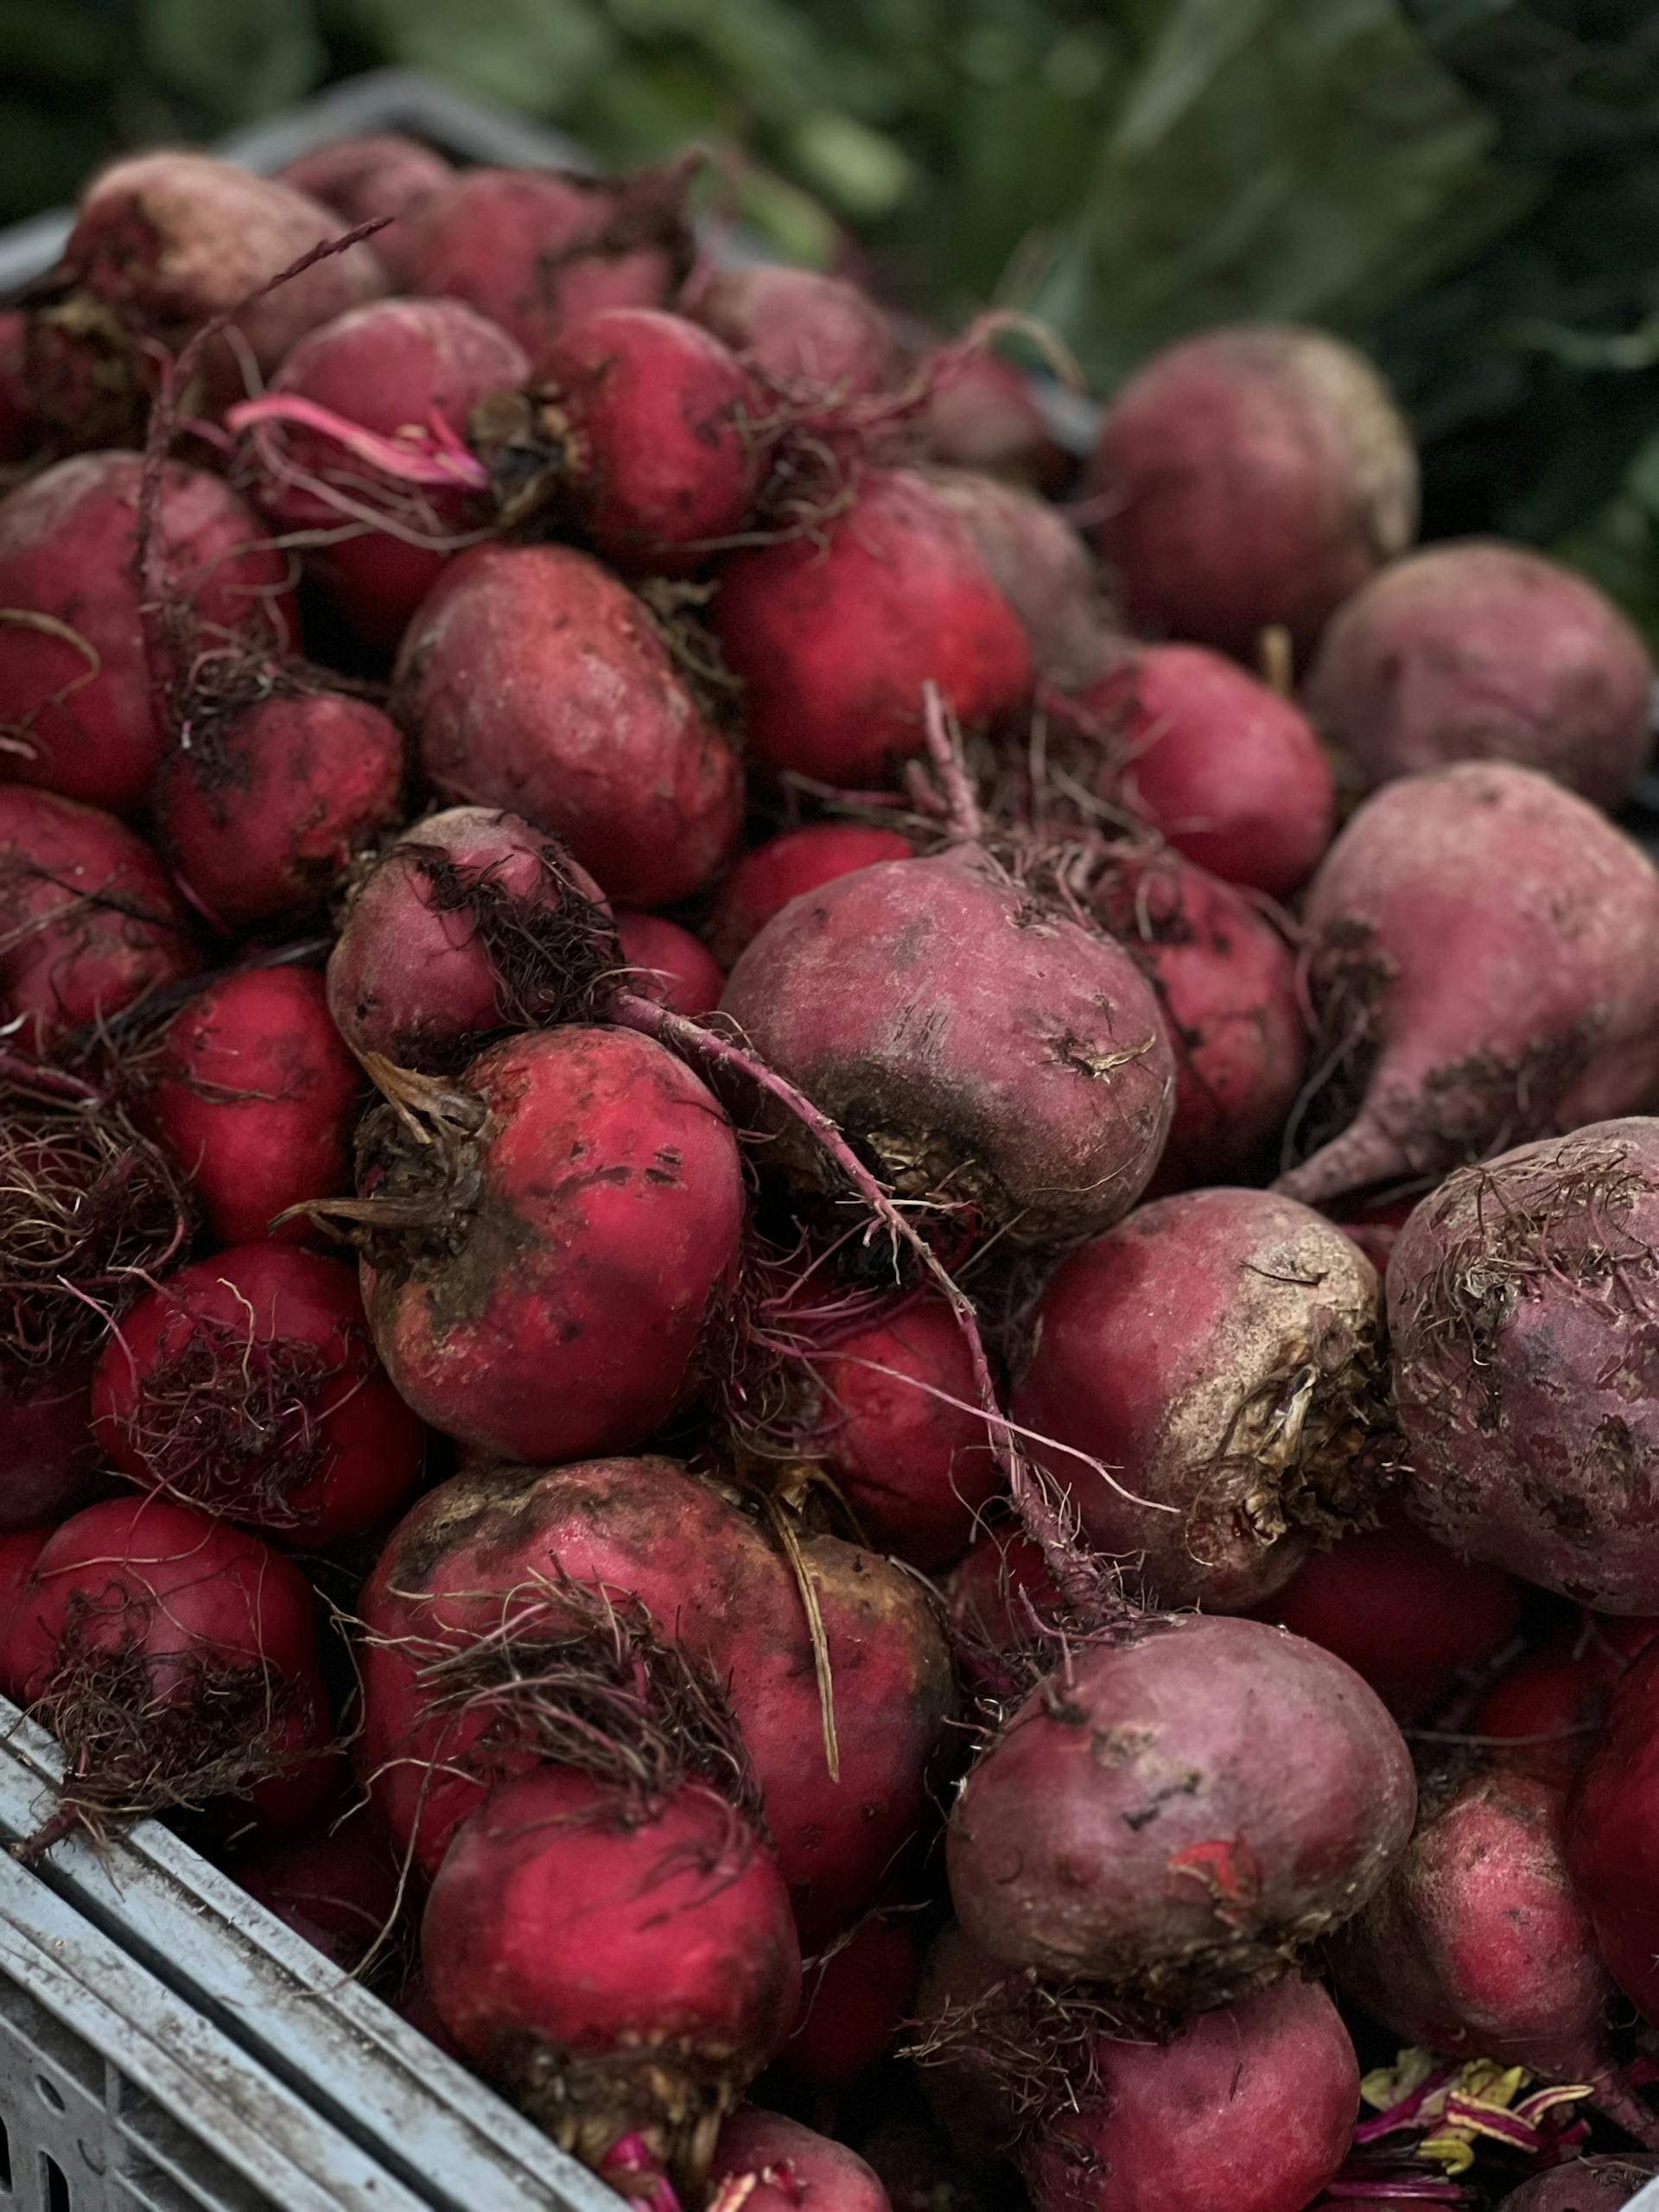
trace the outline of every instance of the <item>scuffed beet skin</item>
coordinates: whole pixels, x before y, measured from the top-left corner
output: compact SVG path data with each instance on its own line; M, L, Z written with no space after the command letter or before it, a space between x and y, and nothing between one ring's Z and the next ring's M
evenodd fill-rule
M1026 896L978 848L964 845L935 859L887 862L842 876L778 913L736 963L721 1003L763 1058L791 1079L876 1162L900 1198L957 1205L986 1230L1004 1230L1020 1242L1047 1243L1105 1229L1128 1210L1155 1170L1173 1109L1173 1059L1152 992L1123 950ZM770 1154L810 1185L824 1173L818 1154L785 1128Z
M737 839L742 801L741 770L730 747L703 718L639 600L594 561L564 546L478 546L452 560L409 626L397 665L396 709L412 732L421 769L436 788L468 802L512 808L560 836L613 899L649 907L670 903L707 885Z
M463 1191L442 1236L373 1235L362 1264L365 1300L378 1348L399 1392L425 1421L476 1451L547 1462L629 1448L662 1423L683 1396L706 1331L735 1284L745 1216L743 1173L732 1123L699 1078L657 1043L626 1031L573 1027L505 1039L472 1063L462 1081L481 1110ZM369 1190L396 1195L403 1175L418 1190L426 1160L391 1120L385 1147L370 1153Z
M872 2167L848 2146L776 2113L747 2106L733 2114L721 2129L711 2171L710 2212L892 2212L887 2191Z
M1033 1454L1071 1496L1090 1541L1140 1570L1163 1602L1243 1609L1282 1586L1315 1544L1369 1518L1380 1479L1365 1448L1382 1408L1379 1285L1370 1264L1344 1233L1308 1209L1262 1191L1213 1188L1155 1201L1063 1260L1035 1308L1033 1348L1013 1397L1014 1418L1033 1434ZM1112 1480L1079 1461L1081 1453L1114 1471Z
M1600 1611L1636 1614L1659 1612L1659 1492L1651 1473L1659 1448L1659 1397L1652 1381L1659 1335L1648 1291L1659 1232L1659 1121L1638 1117L1593 1124L1454 1173L1418 1208L1397 1238L1388 1271L1388 1299L1396 1402L1409 1465L1408 1502L1414 1516L1451 1549L1507 1569Z
M1180 2009L1210 2010L1276 1979L1300 1949L1332 1932L1378 1887L1408 1839L1417 1801L1409 1752L1379 1699L1348 1667L1316 1646L1255 1621L1189 1615L1141 1624L1121 1647L1089 1649L1031 1695L970 1774L948 1827L948 1869L953 1901L968 1936L995 1958L1052 1976L1099 1980Z
M1560 2167L1532 2177L1502 2200L1501 2212L1613 2212L1630 2202L1659 2171L1659 2157L1642 2152L1578 2158Z

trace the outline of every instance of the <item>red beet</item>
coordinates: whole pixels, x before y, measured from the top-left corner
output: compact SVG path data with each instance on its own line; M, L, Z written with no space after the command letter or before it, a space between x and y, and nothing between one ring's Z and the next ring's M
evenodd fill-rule
M385 1848L365 1820L359 1816L340 1827L270 1846L238 1859L229 1870L239 1885L348 1974L355 1971L367 1953L381 1942L396 1916L398 1903L398 1877Z
M607 562L626 572L677 572L696 567L743 525L761 487L772 435L764 426L768 402L734 354L711 334L682 317L645 308L618 308L589 317L557 336L537 357L531 397L536 430L550 448L554 502Z
M135 1478L194 1506L250 1523L287 1540L316 1545L370 1529L399 1503L419 1476L424 1441L421 1427L374 1363L352 1272L336 1262L277 1243L248 1244L191 1263L156 1285L131 1311L103 1354L92 1390L95 1428L115 1464Z
M790 1423L791 1449L825 1468L874 1543L925 1570L940 1567L961 1551L971 1535L976 1515L1001 1487L1001 1477L976 1400L972 1363L960 1326L942 1297L903 1299L814 1344L807 1331L798 1409Z
M721 966L728 969L764 925L789 902L844 874L880 861L911 858L912 847L898 831L853 822L825 821L780 834L741 855L715 893L709 926L710 948Z
M1417 464L1408 432L1376 372L1350 347L1321 331L1264 326L1208 331L1160 353L1117 394L1103 423L1090 480L1105 511L1096 534L1103 554L1122 575L1131 624L1142 633L1196 639L1248 658L1265 626L1283 625L1300 645L1309 645L1332 609L1412 541L1417 521Z
M947 1585L950 1623L959 1640L970 1647L984 1647L995 1653L1033 1643L1045 1614L1058 1601L1040 1550L1027 1536L1010 1529L997 1526L982 1534L952 1571Z
M1310 1205L1446 1166L1525 1138L1639 1109L1659 1088L1659 967L1652 955L1659 919L1659 871L1594 809L1541 774L1503 764L1469 764L1398 779L1366 801L1333 846L1308 893L1305 918L1313 939L1311 990L1324 1032L1319 1050L1343 1062L1343 1087L1314 1103L1329 1116L1351 1109L1347 1125L1279 1185Z
M1010 364L981 346L942 349L931 358L932 385L919 423L928 451L936 461L950 467L982 472L1048 493L1058 490L1070 472L1068 455L1053 442L1027 378Z
M497 1469L455 1478L419 1502L392 1535L365 1592L365 1715L359 1756L398 1845L412 1843L419 1866L434 1867L455 1823L478 1803L492 1780L569 1749L566 1738L550 1743L537 1684L545 1677L557 1706L568 1704L574 1591L603 1589L613 1605L637 1604L714 1681L724 1686L807 1940L826 1942L867 1907L902 1854L932 1825L927 1771L952 1706L949 1654L928 1602L912 1577L830 1537L801 1545L823 1626L832 1682L840 1775L830 1777L807 1614L790 1563L727 1498L666 1460L582 1462L551 1471ZM448 1680L489 1638L474 1694L446 1694Z
M822 2088L838 2088L856 2077L882 2056L912 2010L918 1961L913 1916L874 1914L861 1923L845 1942L806 1970L801 2014L779 2062L798 2077Z
M902 374L903 357L883 315L861 290L846 279L787 265L756 264L718 270L699 280L684 305L688 312L763 376L767 384L800 409L827 410L890 391Z
M475 1450L545 1463L632 1447L666 1419L694 1379L694 1362L735 1280L745 1211L742 1168L731 1123L700 1080L658 1044L626 1031L571 1027L508 1039L486 1051L465 1074L474 1125L458 1141L467 1163L459 1198L430 1212L440 1236L420 1226L372 1231L363 1265L365 1300L379 1351L399 1392L424 1420ZM381 1196L430 1196L429 1154L388 1111L367 1154L371 1190Z
M1379 1699L1347 1666L1316 1646L1255 1621L1188 1616L1142 1623L1123 1643L1084 1649L1022 1706L969 1776L947 1831L950 1892L967 1935L995 1959L1049 1974L1103 1980L1167 2005L1208 2011L1278 1978L1296 1948L1320 1938L1357 1910L1382 1882L1409 1836L1416 1796L1408 1751Z
M747 2106L732 2115L721 2128L710 2174L709 2212L891 2212L888 2196L878 2176L861 2157L843 2145L782 2115Z
M1225 2206L1228 2212L1300 2212L1346 2158L1358 2104L1359 2069L1345 2029L1324 1988L1292 1978L1232 2006L1184 2021L1169 2043L1102 2034L1090 2051L1097 2078L1079 2091L1079 2108L1040 2124L1020 2160L1037 2212L1186 2212L1186 2208Z
M488 515L483 470L462 445L474 407L499 389L517 390L529 377L529 356L507 333L455 298L385 300L353 310L308 334L288 354L264 397L233 410L231 421L247 431L261 507L285 531L315 533L307 563L350 625L379 646L392 646L456 545L467 543Z
M1058 511L1033 494L988 475L933 467L925 480L967 527L985 568L1027 632L1036 675L1045 682L1065 687L1084 687L1097 675L1110 649L1104 594L1086 545Z
M407 219L418 200L451 181L455 173L451 163L430 146L395 134L372 134L334 141L299 156L277 173L281 181L329 207L347 228L385 215L395 219L374 236L373 251L395 284L402 287L410 276Z
M28 386L26 372L28 316L22 308L0 308L0 464L25 459L41 435L41 426L37 421Z
M1639 1118L1592 1126L1457 1173L1419 1207L1396 1241L1387 1279L1395 1399L1409 1469L1408 1501L1414 1516L1449 1547L1603 1611L1644 1615L1659 1611L1659 1499L1646 1475L1659 1420L1645 1376L1651 1321L1643 1288L1659 1225L1659 1121Z
M1116 662L1079 698L1107 747L1100 791L1143 818L1188 859L1224 880L1281 898L1296 890L1319 863L1335 829L1336 792L1332 772L1309 723L1295 706L1217 654L1193 645L1147 647Z
M137 512L142 461L135 452L81 454L28 480L0 505L0 697L5 702L0 772L120 813L144 804L166 738L145 658L135 563ZM155 558L173 601L214 641L282 642L291 631L286 556L267 543L253 512L219 479L175 463L165 469Z
M1630 2204L1659 2171L1659 2158L1649 2154L1619 2154L1575 2158L1565 2164L1534 2177L1502 2199L1503 2212L1615 2212L1615 2208Z
M1403 1523L1363 1531L1306 1561L1279 1592L1255 1610L1257 1618L1271 1620L1338 1655L1373 1687L1402 1724L1422 1719L1448 1696L1461 1675L1494 1657L1520 1627L1521 1587L1506 1573L1460 1560Z
M10 1652L16 1619L22 1604L25 1590L40 1554L54 1530L48 1525L6 1529L0 1536L0 1694L16 1699L22 1686L14 1675Z
M15 1050L47 1056L76 1031L115 1015L144 995L187 976L200 964L185 913L162 867L148 847L109 814L46 792L0 785L0 1020Z
M65 1522L46 1543L26 1584L6 1652L18 1694L53 1730L65 1751L68 1777L60 1789L60 1813L38 1840L81 1820L95 1833L149 1812L245 1796L260 1823L295 1828L311 1817L328 1784L329 1713L321 1678L315 1600L302 1572L253 1536L164 1498L124 1497L90 1507Z
M503 2084L567 2148L599 2167L623 2136L639 2133L653 2158L693 2185L707 2172L721 2120L739 2091L783 2044L800 1998L800 1961L785 1890L775 1862L734 1811L689 1785L658 1804L638 1804L584 1775L547 1769L503 1785L461 1828L441 1866L424 1913L421 1948L425 1985L442 2020L467 2056Z
M1387 1880L1336 1938L1330 1955L1338 1986L1407 2044L1426 2045L1452 2060L1487 2057L1560 2080L1593 2080L1605 2072L1605 2016L1611 1991L1584 1906L1574 1892L1564 1854L1563 1798L1548 1785L1518 1774L1490 1770L1427 1795L1416 1833Z
M715 874L738 834L742 798L741 769L728 744L703 718L639 600L588 556L558 545L479 546L452 562L406 631L397 668L397 709L412 731L423 772L440 791L472 802L512 807L561 837L613 899L653 907L699 890Z
M279 690L225 715L193 717L188 748L175 747L162 757L154 796L156 830L177 876L198 906L226 931L303 919L321 908L352 858L397 818L404 775L404 746L396 725L370 702L327 690Z
M503 1030L537 1027L565 1014L620 964L603 893L556 841L518 816L481 807L455 807L414 823L366 873L351 896L327 969L327 1002L340 1034L353 1051L421 1071L464 1065L484 1039Z
M747 734L759 763L847 788L879 785L899 761L922 750L923 685L931 679L964 724L986 724L1018 709L1031 687L1032 659L1023 629L977 550L971 533L925 479L905 471L866 473L851 505L816 532L733 556L721 566L712 618L728 666L747 683Z
M1593 1750L1618 1680L1659 1630L1659 1620L1640 1617L1617 1618L1587 1614L1522 1655L1495 1681L1469 1718L1468 1730L1483 1739L1483 1756L1491 1764L1516 1770L1566 1790Z
M532 169L472 168L427 198L411 215L403 250L410 289L423 296L461 299L488 316L536 357L564 330L604 308L660 306L670 298L690 267L693 243L683 207L684 169L677 167L607 177Z
M1070 1491L1087 1537L1099 1549L1135 1560L1162 1601L1242 1609L1287 1581L1310 1548L1369 1516L1379 1479L1365 1452L1382 1389L1378 1284L1368 1262L1341 1231L1309 1210L1258 1191L1218 1188L1162 1198L1064 1260L1034 1311L1032 1349L1012 1401L1015 1421L1047 1443L1031 1446L1057 1483ZM1084 1465L1083 1454L1115 1470L1112 1482Z
M1646 764L1652 746L1649 703L1655 669L1640 636L1609 600L1585 578L1523 547L1472 541L1433 547L1389 566L1339 609L1325 634L1305 689L1308 709L1354 766L1363 788L1463 760L1499 760L1543 771L1604 808L1618 807Z
M624 963L633 971L628 987L677 1014L695 1018L712 1013L718 1005L724 985L724 976L710 953L687 931L660 916L626 908L616 915L616 931Z
M1089 891L1089 901L1097 917L1133 957L1154 989L1176 1061L1174 1115L1154 1188L1162 1192L1219 1179L1244 1166L1281 1128L1301 1086L1308 1047L1294 957L1281 933L1248 899L1170 851L1144 856L1129 849L1107 848Z
M1155 1169L1173 1108L1173 1058L1150 991L1125 952L1027 897L978 847L961 846L935 859L887 862L842 876L778 913L737 962L721 1003L757 1050L874 1159L900 1197L954 1205L984 1230L1004 1229L1025 1243L1057 1241L1109 1226L1131 1206ZM786 1130L772 1154L810 1184L823 1170Z
M9 1364L0 1371L0 1531L9 1531L42 1521L52 1526L79 1503L100 1457L92 1432L90 1396L92 1362L86 1357L73 1357L43 1373Z
M236 310L232 334L216 340L203 366L211 399L219 404L245 389L245 361L268 375L304 333L385 289L385 275L370 245L359 243L240 305L252 292L344 227L333 211L290 186L204 155L161 150L120 160L95 176L84 193L55 276L60 298L39 315L30 344L30 382L37 407L54 422L96 440L108 432L110 413L125 428L153 379L144 349L158 345L175 352L210 318Z
M232 974L188 1001L168 1026L149 1084L149 1112L156 1132L184 1168L215 1239L226 1244L248 1243L265 1235L277 1214L303 1200L338 1194L350 1185L350 1136L363 1096L362 1077L329 1017L321 978L311 970L274 966ZM303 1232L296 1223L276 1233L293 1238Z
M1650 1643L1624 1674L1615 1690L1603 1729L1578 1777L1567 1812L1567 1859L1573 1877L1589 1910L1604 1959L1620 1988L1647 2019L1659 2024L1659 1643Z

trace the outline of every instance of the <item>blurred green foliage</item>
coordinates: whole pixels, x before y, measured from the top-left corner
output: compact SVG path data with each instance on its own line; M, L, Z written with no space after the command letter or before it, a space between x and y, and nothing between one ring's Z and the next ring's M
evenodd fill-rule
M1564 546L1617 588L1659 633L1659 10L1651 0L0 0L0 220L68 196L93 162L127 143L212 136L301 99L317 84L388 61L412 64L563 125L613 161L650 159L696 137L726 150L726 187L746 218L797 257L832 261L851 235L883 291L950 324L993 298L1033 309L1060 328L1102 392L1156 345L1202 323L1251 315L1319 320L1373 350L1402 391L1425 443L1431 528L1497 530Z

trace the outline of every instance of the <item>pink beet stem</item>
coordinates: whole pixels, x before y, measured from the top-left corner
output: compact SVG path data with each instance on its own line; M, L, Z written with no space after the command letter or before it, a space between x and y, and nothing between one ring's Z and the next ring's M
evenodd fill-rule
M482 491L489 486L488 470L435 413L423 429L410 424L391 436L368 429L301 396L271 393L238 404L226 411L225 421L235 432L267 421L295 423L330 438L384 475L424 486Z

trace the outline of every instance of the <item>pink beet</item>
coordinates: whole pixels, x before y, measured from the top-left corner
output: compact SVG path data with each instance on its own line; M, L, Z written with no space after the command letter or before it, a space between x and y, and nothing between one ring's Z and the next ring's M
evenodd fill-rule
M425 1439L420 1423L396 1394L373 1357L353 1274L335 1261L267 1241L242 1246L189 1264L158 1282L126 1316L102 1357L92 1393L95 1428L110 1459L137 1481L187 1503L258 1527L288 1541L318 1544L371 1529L399 1504L420 1475Z
M728 969L764 925L791 900L853 871L880 861L911 858L912 847L899 831L854 822L825 821L783 833L753 848L737 860L715 893L709 928L710 946L717 961Z
M1038 1243L1088 1233L1120 1218L1145 1186L1158 1162L1172 1109L1173 1058L1151 992L1121 948L1031 901L979 848L965 844L934 859L887 862L842 876L779 912L736 963L721 1003L761 1055L874 1156L902 1198L940 1200L963 1209L971 1224ZM822 1166L784 1136L775 1155L809 1184L822 1177Z
M1308 1047L1294 957L1282 935L1249 899L1170 850L1149 855L1122 847L1104 851L1087 894L1093 912L1136 961L1156 993L1176 1061L1174 1116L1154 1186L1161 1192L1220 1179L1248 1165L1263 1145L1280 1132L1301 1087Z
M710 2175L709 2212L891 2212L887 2194L871 2166L846 2145L780 2114L746 2106L728 2118L720 2133Z
M1393 778L1468 760L1500 760L1547 772L1596 804L1611 810L1624 801L1652 750L1649 702L1655 669L1641 638L1611 601L1586 579L1526 548L1478 540L1433 546L1389 566L1338 610L1323 638L1304 691L1308 709L1369 790Z
M396 709L411 729L422 772L438 790L472 802L512 808L558 836L613 899L649 906L666 904L707 885L737 839L742 780L733 749L703 716L641 602L595 562L565 547L538 545L477 547L451 563L406 631L396 671Z
M238 709L194 717L189 748L175 745L162 759L153 798L157 836L196 906L226 931L302 919L323 906L352 859L398 817L404 769L403 739L393 722L369 702L328 690L283 688L279 681L274 690Z
M458 299L490 318L535 357L564 330L594 313L613 308L660 306L667 302L690 267L692 245L683 201L686 170L676 166L608 177L562 171L479 168L467 170L412 211L402 250L410 289L429 297Z
M1335 831L1336 795L1332 774L1308 721L1295 706L1216 653L1197 646L1173 645L1143 648L1114 663L1078 698L1104 749L1098 782L1102 794L1142 818L1188 859L1224 880L1282 899L1298 888L1318 865Z
M327 972L327 1005L348 1047L419 1071L449 1070L464 1065L486 1039L504 1031L537 1027L568 1014L619 970L620 958L604 895L556 840L519 817L482 806L447 808L412 823L363 875L350 896Z
M0 785L0 1011L14 1050L48 1056L76 1031L111 1017L143 995L189 975L200 964L186 914L160 864L148 847L111 816L43 791Z
M1644 1379L1648 1308L1632 1271L1646 1269L1659 1211L1659 1121L1635 1116L1521 1148L1455 1174L1419 1207L1397 1239L1388 1272L1388 1300L1395 1402L1409 1469L1406 1497L1414 1516L1443 1543L1600 1610L1630 1614L1659 1613L1659 1501L1644 1475L1656 1413Z
M969 349L944 349L932 357L934 382L919 423L931 457L947 467L985 473L1046 493L1057 491L1071 471L1068 457L1052 439L1027 378L1011 365L981 346Z
M1020 708L1031 688L1032 660L1025 633L966 527L925 478L906 471L869 472L861 478L852 505L816 532L732 556L721 568L712 619L728 666L746 682L749 743L760 764L846 788L878 785L903 758L922 751L923 685L931 680L965 725L985 725Z
M143 805L167 738L147 663L140 611L143 594L134 569L141 457L135 452L97 452L60 462L24 482L0 505L0 604L12 613L0 629L0 695L5 701L0 772L123 814ZM174 463L164 471L156 554L159 576L175 607L188 612L196 632L254 646L282 643L292 634L287 563L250 509L219 479Z
M777 264L757 264L715 271L695 281L684 309L762 375L767 384L800 409L823 410L888 392L903 372L903 357L884 316L865 293L845 278Z
M715 1010L724 987L724 976L710 953L689 931L663 917L626 908L616 914L616 931L623 961L632 972L629 987L679 1014L697 1019Z
M308 566L350 625L376 645L391 647L455 547L467 543L491 516L485 472L463 446L474 410L493 392L520 388L529 374L529 357L512 337L459 299L383 299L340 315L303 336L287 355L264 397L232 410L230 420L247 438L255 493L264 511L284 531L303 534Z
M226 1244L250 1243L266 1235L276 1216L302 1200L338 1194L350 1184L350 1140L365 1090L360 1071L342 1043L328 1013L321 978L312 970L274 966L232 973L187 1001L169 1022L145 1080L152 1126L183 1169L215 1238ZM296 1223L282 1233L293 1239L303 1232Z
M1144 634L1199 640L1248 658L1267 626L1281 625L1305 647L1335 607L1412 541L1417 520L1417 462L1409 434L1381 378L1361 356L1325 332L1263 325L1205 332L1160 352L1119 392L1108 412L1091 467L1090 485L1105 511L1096 533L1103 554L1122 576L1131 624Z
M1184 1615L1138 1624L1122 1643L1083 1649L1019 1708L971 1772L950 1820L947 1860L952 1900L967 1936L991 1957L1050 1976L1104 1981L1165 2005L1209 2011L1280 1978L1291 1952L1341 1925L1381 1884L1409 1837L1416 1797L1409 1752L1376 1694L1336 1657L1312 1644L1255 1621Z
M435 149L419 141L387 132L333 141L289 162L278 174L280 180L330 208L347 228L385 215L394 219L372 239L375 254L399 289L409 279L408 217L423 196L449 183L455 174L452 164Z
M1071 1496L1090 1543L1126 1560L1166 1603L1243 1609L1281 1586L1315 1545L1370 1517L1381 1481L1366 1446L1382 1411L1380 1298L1374 1270L1340 1230L1308 1210L1261 1191L1212 1188L1151 1203L1063 1261L1033 1313L1032 1350L1013 1396L1014 1417L1033 1435L1033 1453ZM1109 1480L1083 1456L1115 1471Z
M785 1890L773 1859L746 1822L705 1789L686 1786L658 1802L640 1802L581 1773L546 1769L502 1785L460 1831L439 1871L423 1916L422 1957L425 1985L441 2020L467 2057L502 2083L565 2146L599 2169L620 2139L634 2133L683 2186L699 2184L709 2166L723 2111L783 2043L800 1996L800 1961Z
M1395 780L1360 807L1325 861L1306 899L1312 995L1324 1032L1319 1052L1345 1058L1340 1079L1313 1110L1345 1125L1278 1186L1312 1205L1433 1172L1554 1129L1575 1128L1645 1106L1659 1084L1659 967L1650 957L1659 921L1659 871L1594 808L1535 772L1497 763L1464 765Z
M1070 689L1085 686L1097 676L1111 649L1105 594L1086 545L1058 512L1034 494L991 476L964 470L934 467L926 472L925 480L967 527L987 570L1027 631L1037 677L1046 683Z

